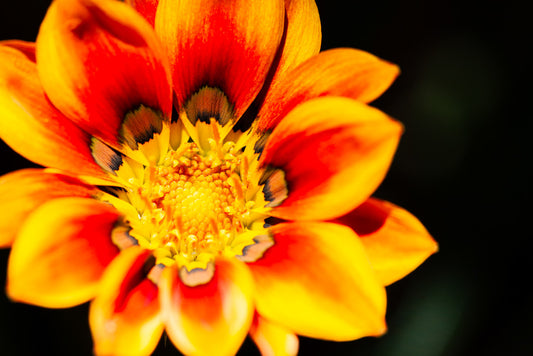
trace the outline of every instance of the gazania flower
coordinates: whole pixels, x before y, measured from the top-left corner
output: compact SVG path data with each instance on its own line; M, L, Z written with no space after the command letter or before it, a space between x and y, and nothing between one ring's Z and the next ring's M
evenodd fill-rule
M51 308L69 307L92 300L89 317L96 355L150 355L164 331L179 350L186 354L234 354L249 333L263 354L296 354L298 346L296 335L342 341L385 332L386 286L405 276L436 250L436 244L414 216L393 204L370 197L388 171L403 126L367 103L379 96L397 76L397 67L360 50L342 49L320 52L320 24L314 0L226 1L204 0L55 0L47 12L35 44L8 40L0 46L0 135L4 141L23 156L47 168L16 171L0 178L0 246L12 246L8 269L7 293L13 300Z

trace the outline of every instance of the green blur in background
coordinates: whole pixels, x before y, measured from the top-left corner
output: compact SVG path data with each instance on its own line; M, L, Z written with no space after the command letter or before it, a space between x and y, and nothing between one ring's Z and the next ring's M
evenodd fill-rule
M400 66L402 73L390 89L372 104L403 123L405 131L389 174L375 195L405 208L417 216L439 242L440 251L409 276L387 288L389 302L387 318L389 330L384 336L340 343L301 338L300 355L440 356L459 355L532 355L533 351L529 337L533 333L531 300L533 294L527 289L531 270L528 243L533 234L525 228L531 211L529 203L531 177L532 133L531 113L526 110L531 99L530 60L527 50L531 47L527 11L513 2L490 1L480 2L445 1L441 2L406 1L349 2L317 0L322 22L324 48L353 47L365 50ZM88 305L65 310L51 310L10 302L2 291L0 295L0 355L91 355L92 345L87 318ZM49 1L19 0L0 3L0 38L34 40ZM20 157L0 141L0 174L34 165ZM154 355L179 355L172 343L163 337ZM9 250L0 252L0 285L5 285L5 273ZM251 341L247 340L238 355L259 355Z

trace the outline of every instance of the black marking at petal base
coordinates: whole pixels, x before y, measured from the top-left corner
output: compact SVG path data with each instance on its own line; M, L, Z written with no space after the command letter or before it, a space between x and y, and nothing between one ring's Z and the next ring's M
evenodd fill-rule
M119 132L119 136L121 143L126 144L133 150L138 149L138 144L142 144L147 142L153 138L155 134L161 133L163 126L163 114L159 111L140 104L136 109L129 111L125 116Z
M205 269L199 268L195 268L189 271L186 266L182 266L179 270L179 277L182 282L186 285L190 287L194 287L200 285L208 283L213 277L215 271L215 267L213 262L208 262Z
M221 126L224 126L235 119L234 114L234 106L230 103L228 98L222 90L216 87L207 86L203 86L190 97L184 106L185 111L190 122L194 125L199 121L209 124L212 119L216 120Z
M257 140L254 145L254 152L258 154L260 154L262 153L265 146L270 135L272 131L273 130L266 130L268 131L261 132L260 135L261 135Z
M119 169L123 162L121 153L94 137L92 136L90 145L91 153L96 163L102 168L106 171L113 174Z
M254 262L261 258L265 253L268 249L274 245L274 241L272 236L267 234L262 234L264 235L259 235L254 237L254 244L250 245L244 247L241 255L238 255L235 257L244 262Z
M261 178L259 183L263 185L263 191L265 199L269 202L264 206L269 207L275 207L281 205L288 196L289 191L289 187L286 178L285 173L282 169L269 167L265 172Z

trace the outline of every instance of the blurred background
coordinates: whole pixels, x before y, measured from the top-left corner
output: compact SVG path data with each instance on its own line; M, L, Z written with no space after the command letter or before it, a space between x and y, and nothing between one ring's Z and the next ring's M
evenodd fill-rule
M532 355L533 349L529 337L533 333L531 300L533 293L527 289L531 276L529 240L533 236L526 228L531 211L529 203L531 190L532 120L528 104L531 100L530 67L528 51L531 45L527 12L516 3L497 1L449 1L429 2L417 0L349 2L318 0L323 32L323 48L353 47L365 50L400 66L402 74L383 96L372 104L402 122L406 129L390 172L375 196L394 202L415 214L439 242L440 251L409 276L388 287L388 333L380 338L367 338L346 344L301 338L300 355L443 356L456 355ZM92 345L87 320L88 305L66 310L49 310L10 302L2 291L0 295L0 355L91 355ZM34 40L49 2L42 0L19 0L0 3L0 38ZM0 142L0 175L20 168L34 166ZM170 341L163 338L154 355L178 355ZM5 272L9 250L1 250L0 255L0 285L5 285ZM248 339L238 355L258 355L256 348Z

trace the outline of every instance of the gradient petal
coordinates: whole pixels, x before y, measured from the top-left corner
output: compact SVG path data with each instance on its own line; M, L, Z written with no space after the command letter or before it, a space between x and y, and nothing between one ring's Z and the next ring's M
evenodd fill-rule
M357 49L340 48L322 52L303 63L294 70L281 77L265 102L259 113L258 127L259 131L266 131L275 127L284 116L297 105L310 99L327 95L348 97L367 103L379 97L392 83L399 73L397 66L380 59L369 53Z
M199 102L218 103L206 114L207 106L196 112L197 117L191 117L190 110L188 116L193 124L204 114L211 115L221 121L219 104L223 102L214 89L221 91L227 98L230 109L229 118L224 120L233 123L242 115L260 90L267 75L279 45L283 33L284 19L284 0L261 1L257 0L217 1L212 0L161 0L157 11L155 27L171 62L174 89L178 111L187 108L188 102L195 94L200 95ZM210 90L202 91L207 86Z
M0 49L0 102L0 136L7 144L24 157L41 165L60 169L78 175L87 175L107 179L108 175L95 163L90 150L90 136L73 123L52 106L45 94L39 81L33 55L32 44L18 41L1 42ZM31 140L27 138L31 134Z
M266 94L260 95L262 103L269 103L272 94L279 91L278 87L286 74L308 59L318 54L320 50L321 42L321 27L318 9L314 0L285 0L286 16L286 23L284 36L274 63L275 67L272 68L263 90Z
M273 323L265 319L256 313L250 332L252 338L263 356L294 356L298 354L299 342L297 336L283 327Z
M380 184L388 169L397 146L402 129L401 125L378 110L351 99L336 97L325 97L309 101L295 108L279 124L269 137L259 163L266 168L264 192L274 208L269 214L283 219L320 220L338 217L348 212L366 200Z
M155 261L149 251L134 246L123 251L112 262L104 273L97 296L91 304L89 319L95 346L95 355L150 355L155 348L163 332L163 323L161 319L157 286L149 279L147 274L154 266Z
M366 255L363 246L353 231L343 225L321 222L280 223L272 228L273 246L267 250L262 258L255 262L248 264L256 283L256 300L258 313L267 319L303 336L341 341L382 334L386 328L384 319L386 306L385 289L377 280Z
M117 148L122 144L122 123L127 114L133 112L143 106L160 113L161 120L170 118L172 107L172 97L168 64L153 30L146 20L128 5L118 1L92 0L56 0L51 5L43 21L37 40L37 67L46 93L55 106L86 131Z
M7 293L13 300L50 308L62 308L71 307L86 302L95 296L99 281L105 268L118 253L118 248L112 243L111 232L119 218L116 211L109 205L90 199L76 197L55 199L42 205L26 220L13 244L8 265Z
M89 197L97 193L97 189L93 186L87 185L75 178L41 169L25 169L6 174L0 178L0 214L2 218L0 221L0 248L7 247L11 245L22 224L31 212L44 203L55 198L66 197Z
M407 211L391 203L373 198L370 198L358 208L335 221L350 226L360 237L366 252L377 275L383 285L388 285L404 277L415 269L431 255L437 251L438 245L417 218Z
M251 324L253 315L253 282L249 272L243 263L235 259L218 259L216 263L214 274L211 280L205 284L189 287L182 282L175 268L166 268L163 272L160 287L162 311L165 318L166 330L170 338L180 351L188 355L231 355L236 353L245 338Z

